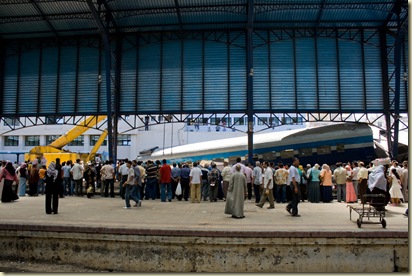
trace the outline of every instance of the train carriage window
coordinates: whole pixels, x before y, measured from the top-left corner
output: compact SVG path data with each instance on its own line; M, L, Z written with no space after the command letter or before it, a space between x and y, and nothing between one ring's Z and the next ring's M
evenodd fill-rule
M276 158L276 152L274 151L270 152L267 152L263 153L262 157L263 157L264 160L275 160Z
M336 151L339 152L345 152L345 149L344 144L337 144L336 147Z
M312 156L312 148L303 148L299 149L299 156L301 157Z
M280 153L280 155L282 159L293 158L294 156L294 150L292 149L288 149L286 150L282 150Z
M318 155L331 154L331 147L328 145L323 146L317 147L317 153Z

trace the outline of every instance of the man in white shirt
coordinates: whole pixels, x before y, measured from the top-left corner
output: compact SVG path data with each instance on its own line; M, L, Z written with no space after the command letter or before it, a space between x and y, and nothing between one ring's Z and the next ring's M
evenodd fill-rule
M189 181L190 188L190 192L191 202L194 203L195 201L200 204L201 193L201 189L200 191L201 186L202 176L202 172L200 168L198 168L198 164L194 161L193 166L193 167L190 172L189 177L190 175L190 183Z
M72 173L74 182L75 182L75 194L78 196L83 196L83 182L82 184L83 178L83 173L84 169L82 165L80 163L80 159L77 159L75 164L73 166L70 171Z
M119 192L122 199L125 199L125 187L123 184L127 181L128 177L128 172L129 170L127 166L127 162L130 161L126 158L123 164L119 166L119 171L117 172L121 175L120 184L120 190Z
M264 191L261 197L260 202L256 204L255 205L261 208L262 208L268 197L270 206L266 209L273 209L275 208L274 204L273 189L273 173L267 161L264 162L263 163L263 171L264 169L263 178Z
M261 194L262 176L262 170L260 166L260 162L258 161L256 161L256 165L254 169L253 170L252 181L254 189L255 199L255 203L259 203L260 202Z
M299 159L295 157L295 158L292 159L292 166L290 166L289 171L288 182L290 186L290 188L292 192L292 201L286 206L286 210L294 217L301 217L298 213L299 193L299 189L300 177L297 167L298 169L299 163Z

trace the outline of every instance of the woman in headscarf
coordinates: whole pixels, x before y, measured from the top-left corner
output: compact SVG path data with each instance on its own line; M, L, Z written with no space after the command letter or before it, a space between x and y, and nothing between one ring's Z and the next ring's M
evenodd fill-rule
M19 198L15 192L13 191L12 186L13 182L16 182L16 185L18 185L18 178L12 163L11 162L7 162L6 166L2 170L0 173L0 182L4 179L3 191L2 192L1 198L1 202L11 202L15 200L20 199Z
M303 203L307 197L307 176L305 170L304 170L302 165L299 165L298 167L298 171L300 176L300 180L301 180L299 184L300 199L301 199Z
M308 201L312 202L313 203L319 203L320 201L320 182L319 177L320 175L319 164L315 164L313 168L310 169L310 172L308 176L311 180L312 181L308 181Z
M26 185L28 174L27 166L26 163L22 162L18 170L20 175L19 181L18 194L21 198L22 196L24 197L26 193Z
M346 182L346 202L349 203L353 203L357 202L357 195L356 195L352 179L353 177L353 173L352 169L350 165L346 165L345 168L347 173Z
M322 187L323 187L322 192L322 201L325 202L329 202L333 201L332 190L332 172L327 164L323 164L322 167L322 169L320 173L320 179Z
M56 165L54 161L52 161L49 166L46 173L46 180L45 193L46 195L45 200L46 206L45 204L46 214L51 214L52 212L57 215L58 211L59 193L60 188L57 182L56 181L58 173L58 172L55 167Z
M403 196L401 189L401 178L396 169L397 168L393 168L391 171L393 175L392 178L391 187L389 191L391 199L390 199L392 203L391 205L394 206L399 206L401 198L402 200L404 199Z

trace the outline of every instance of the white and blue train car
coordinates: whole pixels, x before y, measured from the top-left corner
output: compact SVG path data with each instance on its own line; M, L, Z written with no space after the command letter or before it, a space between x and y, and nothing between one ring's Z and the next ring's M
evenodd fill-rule
M301 164L327 163L333 164L339 161L344 162L357 160L372 161L375 157L373 134L371 129L367 124L359 123L342 123L303 129L289 130L291 131L274 132L254 135L253 140L253 148L254 160L262 160L278 162L290 163L292 157L299 157ZM228 160L230 163L238 157L247 158L247 136L194 143L170 148L160 149L147 156L139 156L137 160L160 160L165 159L171 162L192 162L202 160L210 160L219 161Z

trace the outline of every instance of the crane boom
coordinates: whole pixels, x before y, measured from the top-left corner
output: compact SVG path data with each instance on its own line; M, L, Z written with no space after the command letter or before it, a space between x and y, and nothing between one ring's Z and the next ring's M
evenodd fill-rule
M107 116L90 116L80 123L52 142L52 143L48 145L53 148L60 149L62 148L71 142L79 136L101 121L105 119Z

